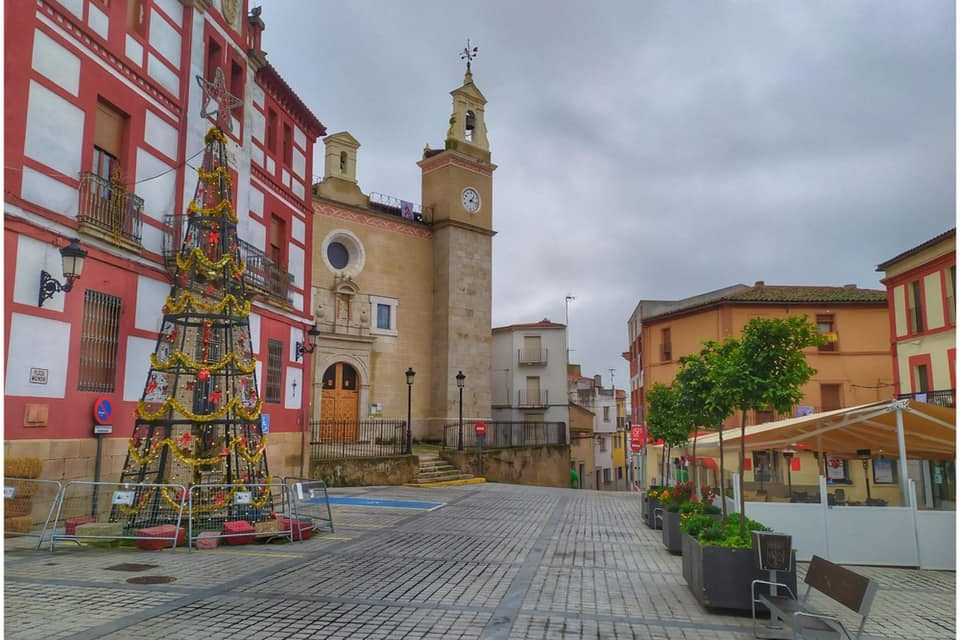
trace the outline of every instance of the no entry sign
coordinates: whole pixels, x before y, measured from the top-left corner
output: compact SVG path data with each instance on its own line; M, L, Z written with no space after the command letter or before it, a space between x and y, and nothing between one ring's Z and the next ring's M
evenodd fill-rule
M475 425L475 435L478 437L485 437L487 428L485 423L479 420Z

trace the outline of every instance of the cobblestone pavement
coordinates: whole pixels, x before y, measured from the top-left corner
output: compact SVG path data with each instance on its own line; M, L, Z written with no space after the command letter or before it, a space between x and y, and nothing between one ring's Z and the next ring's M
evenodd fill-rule
M217 548L209 551L80 548L62 542L54 553L31 550L27 539L7 539L5 555L5 639L205 639L410 638L427 639L468 638L499 640L550 638L731 639L752 638L750 618L709 613L695 603L681 576L681 558L666 553L659 534L641 523L638 495L490 484L427 490L397 487L334 490L333 494L445 502L445 507L434 511L334 505L335 534L322 534L306 542ZM879 580L880 588L865 637L905 640L956 638L955 573L859 566L856 570ZM171 577L162 584L130 584L129 577ZM121 562L149 565L131 573L116 569ZM823 600L821 607L835 612L838 608Z

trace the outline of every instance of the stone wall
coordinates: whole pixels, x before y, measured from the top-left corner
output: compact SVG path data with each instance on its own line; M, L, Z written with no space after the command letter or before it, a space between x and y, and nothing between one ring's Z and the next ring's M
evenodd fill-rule
M483 451L483 472L481 473L476 464L476 451L460 452L453 450L444 450L441 455L451 464L468 473L485 477L488 481L518 484L557 487L570 487L570 445L543 445L535 446L495 449L488 449Z
M398 485L410 482L418 475L419 463L416 456L406 455L401 456L374 458L346 458L326 460L312 460L309 478L322 480L330 487L355 486Z

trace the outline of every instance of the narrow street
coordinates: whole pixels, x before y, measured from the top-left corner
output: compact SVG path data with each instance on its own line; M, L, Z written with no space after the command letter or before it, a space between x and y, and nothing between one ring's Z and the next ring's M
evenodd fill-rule
M67 638L152 639L463 638L503 639L540 638L740 639L752 637L750 617L706 613L692 598L681 576L681 558L665 552L659 531L651 531L641 521L638 494L485 484L427 490L399 487L333 489L331 496L444 503L434 510L358 505L356 499L333 505L336 533L321 533L305 543L221 547L210 551L75 548L61 543L55 552L29 550L29 539L6 539L4 637L17 640ZM881 586L864 637L902 640L955 637L955 573L860 566L859 571L878 580ZM130 584L131 577L156 584Z

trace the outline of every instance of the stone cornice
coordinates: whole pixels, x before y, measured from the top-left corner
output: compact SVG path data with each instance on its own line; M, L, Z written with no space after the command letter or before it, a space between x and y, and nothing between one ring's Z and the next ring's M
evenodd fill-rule
M359 210L348 205L329 203L316 197L313 203L315 214L348 221L371 227L420 238L428 238L432 237L432 230L419 223L405 221L401 218L396 219L392 216Z

